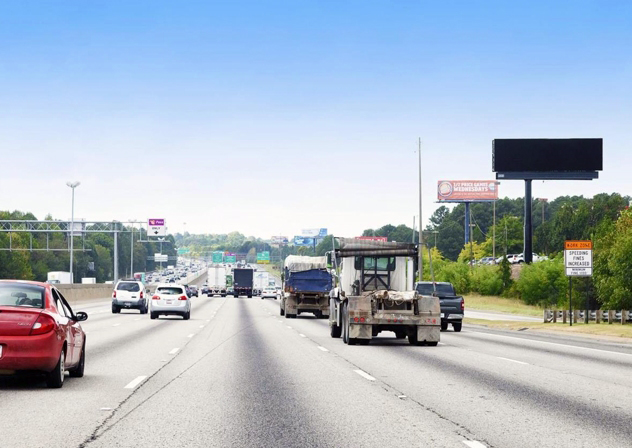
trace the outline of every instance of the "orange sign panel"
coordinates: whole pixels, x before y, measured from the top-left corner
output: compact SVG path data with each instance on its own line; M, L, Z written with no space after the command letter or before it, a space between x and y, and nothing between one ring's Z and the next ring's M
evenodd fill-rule
M581 249L588 250L592 250L592 241L584 241L582 240L576 241L570 240L572 241L565 241L565 250Z

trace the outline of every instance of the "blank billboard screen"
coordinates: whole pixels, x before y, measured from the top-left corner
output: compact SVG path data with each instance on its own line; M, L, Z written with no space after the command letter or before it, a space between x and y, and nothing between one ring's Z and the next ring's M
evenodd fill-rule
M594 139L494 139L493 144L493 172L524 172L596 171L601 171L603 167L603 139L598 138Z

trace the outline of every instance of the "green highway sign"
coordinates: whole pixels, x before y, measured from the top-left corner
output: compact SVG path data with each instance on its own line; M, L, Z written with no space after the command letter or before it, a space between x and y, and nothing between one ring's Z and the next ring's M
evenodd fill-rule
M236 263L236 255L225 255L224 260L225 263Z
M190 253L190 249L188 248L178 248L177 251L178 255L181 255Z
M269 264L270 262L270 252L268 251L262 251L264 252L257 253L257 263L260 264Z
M221 251L214 251L212 254L212 263L222 263L224 259L224 253Z

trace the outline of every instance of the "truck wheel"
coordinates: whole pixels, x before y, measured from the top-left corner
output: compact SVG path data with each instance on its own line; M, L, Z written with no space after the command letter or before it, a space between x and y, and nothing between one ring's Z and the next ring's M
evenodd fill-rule
M454 323L452 324L454 332L461 332L462 326L462 322L457 322L459 323Z
M253 297L252 294L250 294L246 297L251 298Z
M285 312L283 308L282 307L278 308L280 309L280 315L283 316L285 315Z
M418 341L417 328L415 327L412 332L408 334L408 336L409 344L412 345L419 346L424 344Z
M359 344L364 346L369 345L369 344L371 340L369 339L358 339Z
M343 309L343 321L342 323L344 331L343 332L343 341L348 345L356 345L358 339L350 337L350 326L348 312L348 306L345 302Z
M404 339L406 336L406 334L404 330L399 330L395 332L396 338L397 339Z
M436 346L438 345L438 341L430 341L425 343L427 344L425 345L432 346Z
M447 331L448 327L448 323L442 321L441 324L441 331Z

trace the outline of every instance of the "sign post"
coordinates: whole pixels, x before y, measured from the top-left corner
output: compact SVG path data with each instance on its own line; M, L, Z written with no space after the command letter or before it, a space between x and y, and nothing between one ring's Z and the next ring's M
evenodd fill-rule
M571 327L573 322L572 301L572 277L591 277L593 269L593 250L592 241L579 241L571 240L565 242L564 260L566 274L569 278L569 300L570 322Z

